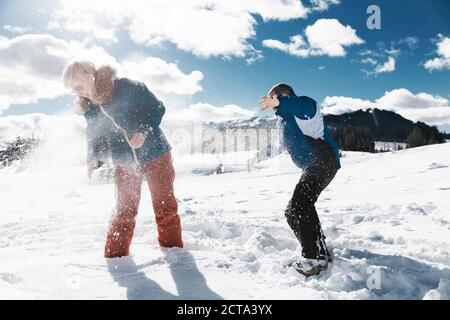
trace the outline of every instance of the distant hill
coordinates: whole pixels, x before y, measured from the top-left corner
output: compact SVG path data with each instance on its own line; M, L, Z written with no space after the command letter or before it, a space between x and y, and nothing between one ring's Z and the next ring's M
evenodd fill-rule
M431 144L445 143L445 136L436 127L428 125L422 122L414 122L404 118L395 112L376 109L366 109L340 115L326 115L325 120L333 135L344 150L374 152L372 146L372 142L378 141L407 143L409 147L414 147Z
M400 115L394 112L390 111L375 109L369 109L365 111L361 110L340 115L326 115L325 118L328 126L336 128L351 126L352 127L361 127L368 128L373 135L375 140L379 141L396 142L405 142L415 127L419 127L426 136L433 132L438 133L433 128L422 122L415 123L412 121L404 118ZM445 139L443 134L439 133L442 138L442 143L444 138Z

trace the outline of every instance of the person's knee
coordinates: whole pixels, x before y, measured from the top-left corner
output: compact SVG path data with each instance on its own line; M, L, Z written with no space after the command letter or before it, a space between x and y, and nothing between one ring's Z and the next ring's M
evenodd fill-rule
M285 217L288 224L292 229L297 229L299 224L299 217L294 214L290 212L286 211L285 213Z
M152 199L153 197L152 203L154 211L156 215L170 215L178 212L178 203L176 199L170 191L165 196L152 194Z
M170 226L176 224L176 225L180 224L180 218L177 212L175 211L166 211L155 215L155 218L158 226L163 227Z
M138 213L138 205L132 204L117 204L113 211L113 220L117 220L124 221L128 220L135 219Z
M314 205L315 204L315 200L312 196L304 194L300 194L298 195L293 197L286 210L287 211L297 212L297 214L301 214L301 213L311 209Z

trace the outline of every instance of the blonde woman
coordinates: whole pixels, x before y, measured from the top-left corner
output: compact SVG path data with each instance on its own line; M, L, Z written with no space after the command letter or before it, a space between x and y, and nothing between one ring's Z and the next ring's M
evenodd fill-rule
M108 258L119 257L128 255L134 231L140 198L143 175L147 178L158 229L158 240L162 247L183 247L180 218L177 212L178 206L174 194L173 184L175 176L169 144L159 126L165 111L164 105L147 88L143 83L116 77L116 72L111 66L103 66L97 69L90 61L76 61L67 66L63 76L64 85L78 95L77 104L87 120L88 158L88 174L101 165L100 150L98 146L106 141L113 159L117 197L116 204L108 230L104 254Z

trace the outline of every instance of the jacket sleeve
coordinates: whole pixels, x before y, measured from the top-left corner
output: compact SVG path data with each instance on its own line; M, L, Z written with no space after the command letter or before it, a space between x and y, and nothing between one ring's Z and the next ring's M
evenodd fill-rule
M109 141L102 129L101 123L98 118L98 109L95 109L91 104L88 109L84 115L87 121L86 135L87 139L87 161L105 161L108 155L110 150L110 146Z
M286 118L293 115L300 119L305 120L310 119L314 117L317 111L317 106L316 102L312 99L308 97L304 96L298 97L293 96L289 97L279 97L280 104L279 105L276 112L276 115L281 117Z
M139 83L136 94L135 98L137 117L138 127L138 131L147 134L151 133L153 129L159 126L161 122L162 118L165 113L165 107L163 103L159 100L156 97L153 93L149 91L145 84Z

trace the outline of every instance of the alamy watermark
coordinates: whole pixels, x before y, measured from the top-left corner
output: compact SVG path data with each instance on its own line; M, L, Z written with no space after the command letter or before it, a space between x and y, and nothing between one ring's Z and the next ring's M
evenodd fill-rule
M206 162L212 156L219 158L226 157L228 162L230 161L234 163L244 162L252 165L262 161L270 159L280 154L284 149L281 142L281 135L280 128L276 121L267 121L262 124L240 123L235 125L214 123L209 124L199 123L190 124L183 127L171 128L163 128L170 142L173 146L175 151L180 155L199 155L198 159L200 163L203 158Z
M380 290L381 288L381 272L380 268L372 266L371 266L367 268L367 273L369 276L366 281L367 288L371 291L374 290Z
M369 30L381 30L381 10L379 6L377 5L370 5L367 9L367 14L371 15L368 17L366 25Z

